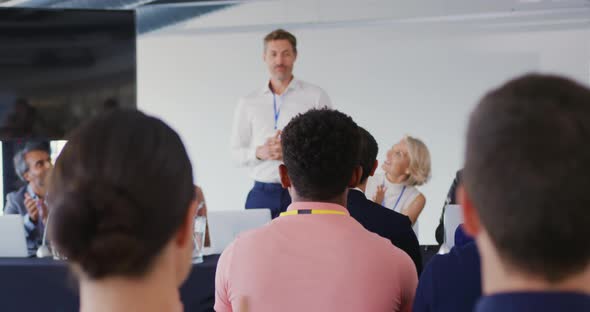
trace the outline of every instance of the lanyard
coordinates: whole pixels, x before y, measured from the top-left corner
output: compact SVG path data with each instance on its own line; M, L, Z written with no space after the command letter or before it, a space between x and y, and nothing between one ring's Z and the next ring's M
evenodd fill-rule
M280 107L277 107L276 95L273 91L273 100L274 118L274 130L277 130L278 128L278 121L280 114Z
M305 214L318 215L347 215L345 212L333 210L316 210L304 209L302 210L292 210L284 212L283 212L279 215L282 216L301 215Z
M406 186L404 185L400 194L397 199L393 208L391 209L395 211L406 189ZM381 204L381 205L385 207L385 195L384 198ZM383 187L384 185L386 183L383 183Z

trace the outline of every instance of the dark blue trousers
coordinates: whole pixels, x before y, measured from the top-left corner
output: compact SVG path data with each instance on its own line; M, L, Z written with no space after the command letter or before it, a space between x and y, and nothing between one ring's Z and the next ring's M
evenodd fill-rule
M254 186L247 196L245 207L247 209L267 208L271 210L271 215L273 219L279 216L280 213L285 211L291 202L291 199L287 189L282 188L281 184L275 183L269 183L255 182Z

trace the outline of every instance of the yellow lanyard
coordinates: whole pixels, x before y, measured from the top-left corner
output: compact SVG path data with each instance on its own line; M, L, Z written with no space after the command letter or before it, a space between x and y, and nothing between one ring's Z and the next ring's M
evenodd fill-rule
M347 213L341 211L331 210L316 210L304 209L302 210L292 210L284 212L281 213L280 216L302 215L309 214L316 215L320 214L327 215L331 214L332 215L347 215Z

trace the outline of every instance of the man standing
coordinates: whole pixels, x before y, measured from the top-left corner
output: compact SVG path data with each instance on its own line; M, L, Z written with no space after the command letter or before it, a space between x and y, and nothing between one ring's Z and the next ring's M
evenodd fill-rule
M280 28L267 35L264 39L264 46L263 59L268 67L270 78L263 87L240 99L235 111L231 141L232 156L239 165L250 167L250 175L255 181L254 187L248 195L245 205L246 209L253 208L270 208L273 218L278 216L280 212L285 211L291 200L288 192L279 185L278 167L281 163L283 158L280 140L281 129L296 115L312 108L331 107L331 102L326 92L316 86L294 78L293 73L293 67L297 57L297 45L296 38L290 33Z
M36 250L40 245L42 240L44 226L48 216L48 211L44 200L47 190L46 180L52 166L49 147L46 142L27 142L23 148L14 157L14 164L16 172L20 179L27 184L16 191L7 194L7 199L4 211L5 214L19 214L23 216L27 242L27 246L30 254L34 254Z

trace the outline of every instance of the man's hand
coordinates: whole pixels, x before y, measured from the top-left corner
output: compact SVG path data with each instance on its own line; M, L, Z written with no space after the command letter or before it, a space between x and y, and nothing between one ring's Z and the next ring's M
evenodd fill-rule
M37 202L34 198L33 200L28 193L25 193L25 197L24 202L26 209L30 219L33 223L37 223L39 214L39 212L37 208Z
M264 145L258 146L256 152L256 158L263 160L282 160L283 156L282 153L282 149L280 141L280 135L282 131L278 130L275 135L267 139Z
M45 225L48 215L48 210L45 204L43 199L35 199L31 198L29 194L25 192L25 198L24 203L30 218L33 223L37 223L40 215L42 216L42 221Z

